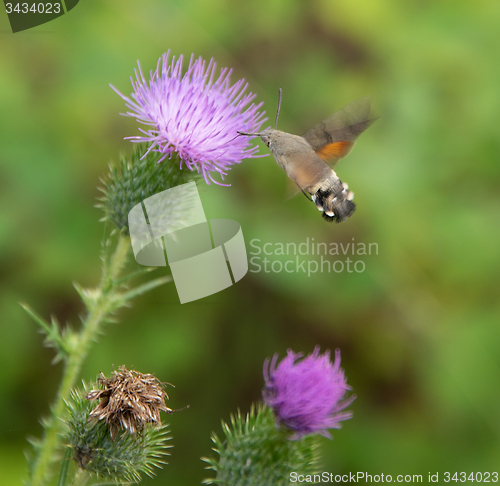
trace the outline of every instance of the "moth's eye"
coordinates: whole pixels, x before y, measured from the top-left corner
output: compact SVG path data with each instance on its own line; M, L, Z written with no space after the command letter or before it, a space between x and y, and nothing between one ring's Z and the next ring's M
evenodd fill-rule
M269 140L265 142L266 146L269 147L270 145L270 141Z

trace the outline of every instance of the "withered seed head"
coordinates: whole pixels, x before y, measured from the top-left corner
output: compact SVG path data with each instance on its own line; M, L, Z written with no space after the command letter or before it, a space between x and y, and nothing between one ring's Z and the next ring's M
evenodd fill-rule
M85 397L89 400L100 399L99 403L90 414L90 419L105 420L109 427L111 439L115 439L119 429L123 429L131 434L142 431L146 423L151 423L161 427L160 411L164 411L170 414L174 411L165 405L165 398L168 399L168 395L164 390L164 384L151 374L145 374L132 370L127 370L125 366L121 366L118 371L114 371L111 378L107 379L101 371L98 381L103 389L90 391Z

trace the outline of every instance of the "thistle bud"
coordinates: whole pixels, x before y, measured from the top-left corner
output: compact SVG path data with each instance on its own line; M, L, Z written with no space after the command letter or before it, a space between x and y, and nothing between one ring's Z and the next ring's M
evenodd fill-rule
M213 470L216 474L215 478L204 479L204 484L216 484L220 486L260 486L264 485L283 486L290 484L290 474L295 471L299 471L305 475L317 473L319 458L317 436L309 436L297 441L288 441L287 432L276 428L273 410L261 404L252 408L246 418L239 413L231 418L230 424L223 423L224 438L220 439L215 433L212 437L214 445L213 450L218 454L219 458L202 458L208 465L207 469Z
M196 174L181 168L175 155L170 159L159 164L162 154L148 150L146 144L136 144L131 157L120 156L120 168L111 164L108 176L101 180L102 184L100 189L103 195L98 206L104 210L105 214L104 219L113 223L117 229L125 234L129 234L129 228L128 215L132 208L146 199L164 190L169 189L196 179Z

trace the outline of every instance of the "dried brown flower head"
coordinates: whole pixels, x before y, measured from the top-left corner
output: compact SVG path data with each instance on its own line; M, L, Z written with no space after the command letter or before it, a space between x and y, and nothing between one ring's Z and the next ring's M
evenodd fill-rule
M168 399L168 395L164 390L164 384L151 374L145 374L132 370L127 370L125 366L121 366L118 371L114 371L112 377L108 379L102 372L98 380L103 389L90 391L85 397L89 400L100 399L99 403L90 414L90 418L98 420L105 420L109 427L111 439L115 439L119 429L127 430L131 435L141 431L148 422L161 427L160 410L170 414L175 412L165 405L165 398Z

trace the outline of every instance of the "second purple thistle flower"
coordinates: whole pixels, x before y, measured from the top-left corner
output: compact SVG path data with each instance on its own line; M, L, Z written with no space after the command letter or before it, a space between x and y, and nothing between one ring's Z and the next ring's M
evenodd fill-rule
M320 355L318 345L312 354L302 359L302 353L295 353L289 349L287 356L277 365L278 354L274 355L271 361L267 358L264 363L264 371L265 387L263 391L263 399L266 405L272 408L278 425L283 425L294 432L290 439L298 439L306 435L317 433L331 439L328 429L335 428L341 428L341 422L352 417L352 413L344 410L355 399L354 395L346 398L347 391L351 389L347 382L343 371L340 367L340 350L336 350L334 363L330 362L330 351Z
M139 63L135 75L136 79L131 78L133 90L130 98L111 86L126 102L127 107L130 111L123 115L135 117L139 122L152 127L148 129L139 128L143 135L128 138L136 142L151 142L149 149L165 154L160 161L175 154L181 159L180 168L185 164L187 168L202 174L208 185L211 181L217 184L222 184L213 178L214 173L218 173L222 181L232 165L239 163L245 158L256 157L258 146L252 146L245 137L238 136L237 131L257 131L264 120L264 112L258 112L262 105L251 103L256 96L251 93L245 94L247 86L243 78L231 86L230 81L231 70L226 68L221 70L219 75L216 79L216 65L213 59L207 64L201 57L195 60L192 55L187 71L182 75L183 55L176 61L175 56L169 62L169 51L159 59L156 70L151 72L149 83L145 78Z

